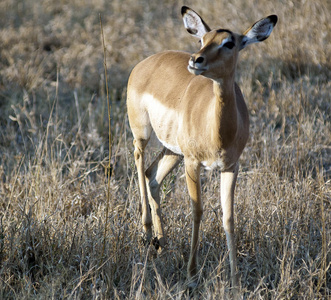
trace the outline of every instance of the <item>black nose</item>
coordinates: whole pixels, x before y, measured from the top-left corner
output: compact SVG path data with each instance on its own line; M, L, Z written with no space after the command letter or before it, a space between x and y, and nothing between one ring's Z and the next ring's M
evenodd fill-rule
M195 60L195 63L199 63L200 64L204 62L204 58L201 56L199 57Z

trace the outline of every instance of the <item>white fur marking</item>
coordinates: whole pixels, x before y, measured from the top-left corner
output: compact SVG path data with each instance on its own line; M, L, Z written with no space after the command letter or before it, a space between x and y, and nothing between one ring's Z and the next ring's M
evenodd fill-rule
M165 130L169 130L173 126L177 127L170 121L167 125L167 120L174 120L178 119L176 111L167 107L160 101L152 95L148 93L144 93L142 97L145 105L150 113L150 121L154 130L156 137L162 144L165 147L176 154L183 155L183 154L176 141L176 145L170 144L162 140L162 135L165 136L164 132L157 132L159 131L154 129L160 128L161 124ZM175 134L178 132L171 131ZM178 128L177 126L178 130L181 130Z
M216 168L220 168L222 170L224 169L224 165L222 161L220 160L216 161L214 161L211 165L207 165L207 161L202 161L201 164L206 168L204 169L211 170L212 170Z
M161 140L160 141L163 145L165 147L174 153L179 155L183 155L183 154L179 146L177 144L176 146L172 145L169 144Z
M228 37L226 38L225 38L219 46L219 48L221 48L226 44L224 43L230 42L233 40L229 37Z

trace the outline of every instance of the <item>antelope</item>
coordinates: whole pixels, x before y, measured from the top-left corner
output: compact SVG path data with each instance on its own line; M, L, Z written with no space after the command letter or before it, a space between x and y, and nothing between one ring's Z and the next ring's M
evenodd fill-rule
M239 52L247 46L268 39L277 21L277 15L271 15L256 22L241 35L226 29L212 30L198 14L184 5L181 10L185 28L192 35L200 39L201 47L199 51L193 54L179 51L166 51L150 56L136 65L130 75L127 88L127 108L129 121L134 140L134 157L137 170L140 191L143 228L148 241L152 241L161 249L165 247L166 241L162 220L159 194L162 181L179 163L184 157L185 173L188 192L192 203L193 224L190 253L188 264L188 278L191 283L196 284L199 228L203 212L203 206L201 198L200 173L201 165L210 168L219 167L221 171L221 203L223 214L223 226L225 230L229 254L232 288L238 287L238 273L236 259L236 247L234 233L234 193L238 170L238 160L249 137L249 115L240 89L235 81L235 74ZM153 131L164 148L145 172L144 159L145 148ZM152 226L153 224L155 237L153 239Z

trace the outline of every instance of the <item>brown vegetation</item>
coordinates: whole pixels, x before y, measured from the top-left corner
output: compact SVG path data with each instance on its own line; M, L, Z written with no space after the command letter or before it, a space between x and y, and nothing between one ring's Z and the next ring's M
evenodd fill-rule
M78 299L178 299L192 297L207 299L227 298L229 291L229 270L219 197L219 174L217 170L202 173L204 212L200 238L199 259L200 273L198 289L190 293L185 286L191 227L191 210L181 165L163 183L162 205L168 239L168 251L161 256L143 243L137 179L133 157L132 137L127 122L125 105L126 81L133 66L148 55L167 49L175 49L195 52L199 45L185 32L180 15L180 8L184 3L196 10L213 26L223 26L239 32L258 19L273 13L278 14L279 22L270 38L262 44L252 46L241 54L237 77L250 111L250 140L242 156L236 192L235 220L242 295L247 299L326 299L331 296L330 253L331 239L331 64L331 8L328 0L258 1L161 1L133 0L15 1L3 0L0 6L0 298L19 299L73 298ZM108 164L108 122L99 13L102 18L105 36L110 98L112 106L112 175L109 186L105 170Z

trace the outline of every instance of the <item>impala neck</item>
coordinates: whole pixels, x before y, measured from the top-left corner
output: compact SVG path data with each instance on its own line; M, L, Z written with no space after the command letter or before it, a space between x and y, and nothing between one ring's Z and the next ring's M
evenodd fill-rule
M221 80L213 82L213 86L214 94L216 99L215 108L216 117L215 118L215 134L217 134L216 139L219 140L220 145L223 149L230 145L234 139L236 135L237 129L237 109L235 89L235 85L234 76L232 76Z
M222 100L221 101L225 103L227 100L231 100L230 98L235 96L235 92L234 83L235 83L234 76L231 76L229 77L217 80L213 80L213 87L214 93L217 98L222 98Z

